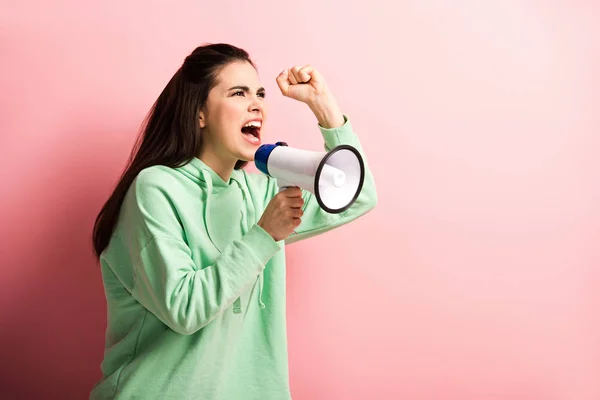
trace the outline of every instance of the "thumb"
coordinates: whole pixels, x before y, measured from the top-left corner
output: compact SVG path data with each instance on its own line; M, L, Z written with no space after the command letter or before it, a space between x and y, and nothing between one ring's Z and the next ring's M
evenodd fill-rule
M316 86L320 86L325 84L324 78L323 77L312 65L308 64L301 68L300 73L305 76L307 76L310 78L306 80L311 82L312 84Z
M281 91L286 96L289 90L290 82L288 81L289 71L290 70L286 69L283 71L277 76L276 81Z

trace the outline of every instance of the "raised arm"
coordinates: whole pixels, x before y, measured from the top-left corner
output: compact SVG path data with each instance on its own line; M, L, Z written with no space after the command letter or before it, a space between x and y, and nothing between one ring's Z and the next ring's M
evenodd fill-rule
M366 157L358 137L354 131L348 117L341 112L336 100L328 88L323 78L311 65L284 70L277 78L277 83L283 95L294 99L306 103L316 117L324 142L324 147L327 152L339 145L346 144L355 147L361 155L364 161L365 173L364 183L360 195L352 206L344 212L337 214L331 214L321 209L314 195L308 191L303 194L304 202L302 222L295 232L286 239L286 244L293 243L328 231L352 221L372 210L377 205L377 195L375 182Z
M338 214L331 214L322 209L318 203L315 196L308 191L304 191L304 204L303 209L304 213L300 226L286 239L286 244L290 244L326 232L350 222L364 215L373 209L377 203L377 194L374 179L369 167L367 160L361 145L357 136L353 130L350 122L344 115L345 123L341 127L337 128L326 129L320 126L320 129L324 139L324 145L326 152L337 146L343 144L347 144L356 148L363 158L365 170L365 174L363 186L358 197L352 205L345 211Z

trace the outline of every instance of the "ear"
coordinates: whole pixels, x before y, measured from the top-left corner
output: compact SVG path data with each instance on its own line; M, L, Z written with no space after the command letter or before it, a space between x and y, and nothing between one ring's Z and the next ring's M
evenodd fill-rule
M205 128L206 126L206 118L205 114L203 110L200 110L199 115L199 125L201 129Z

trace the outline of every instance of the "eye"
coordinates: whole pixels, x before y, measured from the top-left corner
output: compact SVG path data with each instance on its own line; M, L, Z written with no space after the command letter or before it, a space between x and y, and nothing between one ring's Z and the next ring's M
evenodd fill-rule
M259 97L264 98L266 97L266 93L264 92L260 92L256 95Z
M238 91L234 93L233 96L242 95L243 97L244 93L243 91Z

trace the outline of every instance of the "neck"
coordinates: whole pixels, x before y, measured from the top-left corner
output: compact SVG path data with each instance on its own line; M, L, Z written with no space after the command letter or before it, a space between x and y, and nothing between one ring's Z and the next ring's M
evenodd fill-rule
M201 152L198 157L201 161L209 167L218 175L222 178L224 182L228 182L231 176L235 166L236 161L226 161L218 157L215 153L211 152Z

